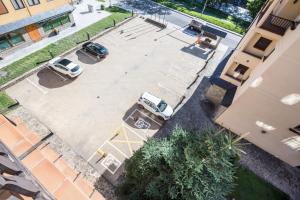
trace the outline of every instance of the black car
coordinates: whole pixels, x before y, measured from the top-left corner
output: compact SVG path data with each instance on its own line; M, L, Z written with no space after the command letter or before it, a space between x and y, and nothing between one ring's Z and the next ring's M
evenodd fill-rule
M91 53L89 54L93 55L99 59L104 58L108 55L108 49L103 46L97 43L90 42L86 42L88 43L83 44L82 49L86 52Z

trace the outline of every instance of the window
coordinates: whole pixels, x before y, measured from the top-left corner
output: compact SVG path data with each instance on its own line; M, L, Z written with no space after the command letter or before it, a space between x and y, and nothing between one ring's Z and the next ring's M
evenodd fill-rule
M5 50L6 49L11 48L11 44L8 42L7 38L3 36L4 37L0 37L0 52Z
M11 1L13 5L16 10L24 8L24 4L23 4L22 0L11 0Z
M254 48L264 51L266 50L268 46L272 43L272 42L273 41L266 38L262 37L255 43Z
M234 71L242 75L244 75L249 68L248 67L241 64L239 64Z
M55 28L63 25L70 22L69 16L64 16L59 18L51 20L50 20L43 25L43 28L45 33Z
M19 44L20 42L21 44L24 40L22 36L18 33L10 33L1 37L0 38L0 51L3 51Z
M40 4L39 0L27 0L28 4L31 6Z
M300 135L300 125L298 125L294 127L289 129L291 131L299 135Z
M1 1L3 0L0 0L0 15L3 14L9 13L8 12L3 2Z

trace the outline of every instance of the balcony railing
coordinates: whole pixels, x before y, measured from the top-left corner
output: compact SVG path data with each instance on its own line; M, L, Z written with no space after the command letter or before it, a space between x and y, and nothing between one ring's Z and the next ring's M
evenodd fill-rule
M290 20L276 16L272 14L271 13L262 25L261 28L277 34L283 36L288 28L294 25L294 22Z

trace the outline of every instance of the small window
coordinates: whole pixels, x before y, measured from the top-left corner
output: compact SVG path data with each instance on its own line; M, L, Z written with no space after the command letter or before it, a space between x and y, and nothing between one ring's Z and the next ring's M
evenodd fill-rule
M234 71L242 75L244 75L249 68L248 67L241 64L239 64L235 69Z
M17 33L10 33L9 35L9 39L11 44L16 45L24 41L23 37L19 34Z
M5 50L11 48L12 46L9 42L6 37L0 37L0 52Z
M300 125L298 125L294 127L289 129L291 131L299 135L300 135Z
M31 6L40 4L39 0L27 0L27 1L30 7Z
M9 13L8 12L3 2L1 1L3 0L0 0L0 15L3 14Z
M264 51L266 50L268 46L272 43L272 42L273 41L266 38L262 37L255 43L254 48Z
M11 2L15 9L18 10L24 8L24 4L23 4L22 0L11 0Z

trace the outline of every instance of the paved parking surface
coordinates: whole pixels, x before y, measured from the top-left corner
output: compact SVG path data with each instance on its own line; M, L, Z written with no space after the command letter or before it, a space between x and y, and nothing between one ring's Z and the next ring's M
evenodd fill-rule
M83 72L78 78L70 79L47 68L42 70L6 90L8 94L19 101L23 106L29 110L41 121L66 142L79 154L100 170L109 171L112 175L116 172L125 158L129 158L143 143L147 137L153 136L164 123L146 111L137 108L136 101L143 91L147 91L163 99L174 107L185 93L187 87L194 79L197 73L204 65L206 59L212 54L211 50L194 46L195 36L175 27L170 27L163 30L146 22L142 19L136 18L128 23L95 40L110 49L108 57L98 62L94 58L80 50L72 53L66 57L85 68ZM213 60L217 62L223 56L228 48L220 43Z

